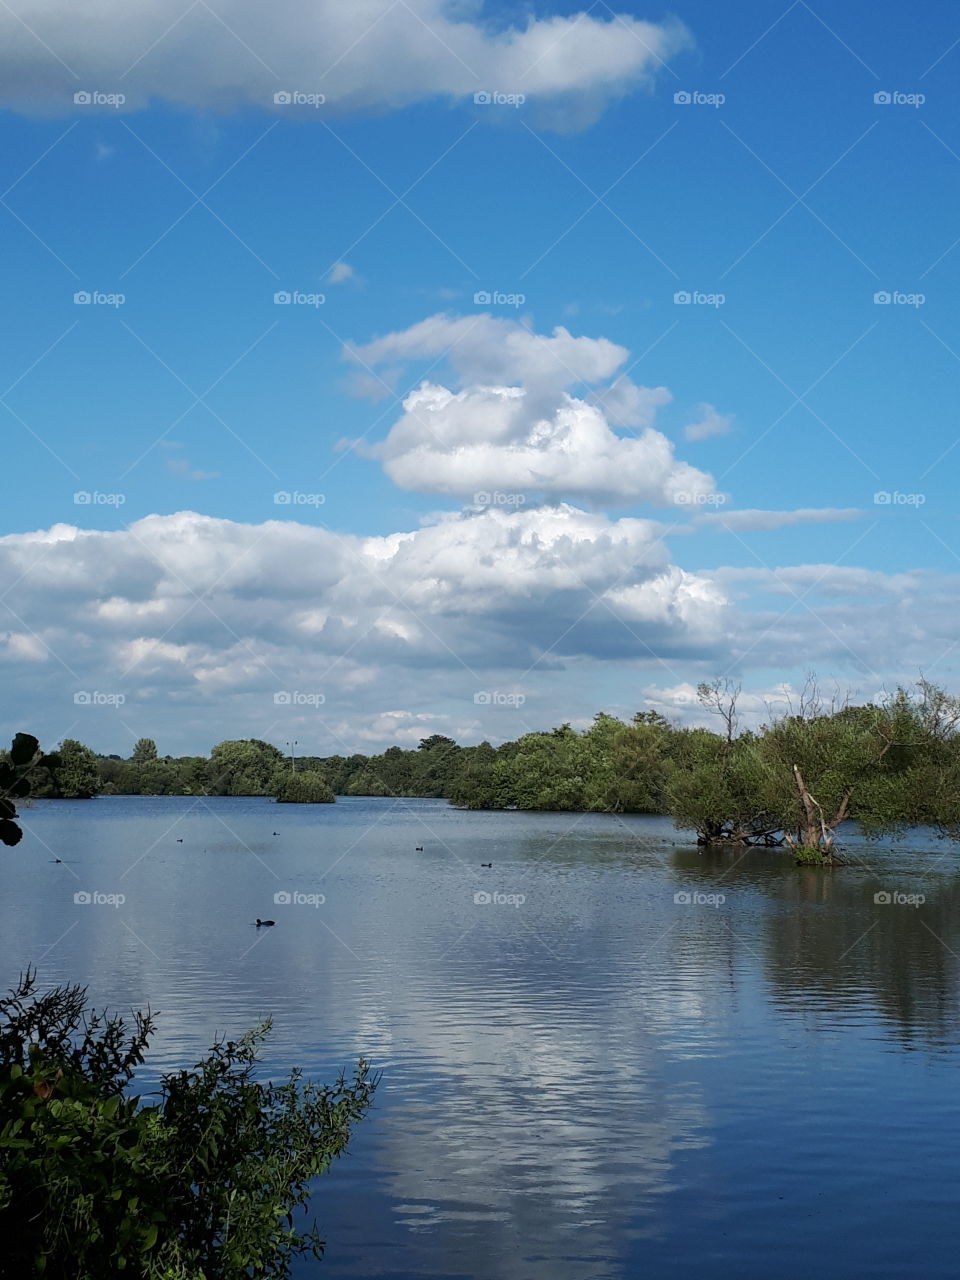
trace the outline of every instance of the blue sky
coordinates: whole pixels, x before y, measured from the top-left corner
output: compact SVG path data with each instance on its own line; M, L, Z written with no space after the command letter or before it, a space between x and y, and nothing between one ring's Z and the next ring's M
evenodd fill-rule
M281 737L297 728L320 750L414 741L424 727L472 741L654 704L688 717L691 684L729 673L762 700L809 669L864 696L924 671L955 686L951 625L960 556L954 488L957 458L960 135L955 100L960 14L950 5L682 3L665 12L638 4L501 6L374 3L348 20L339 6L284 0L268 33L245 2L179 8L160 0L135 26L105 5L99 41L37 2L3 16L4 339L0 356L8 478L3 513L1 655L14 688L7 723L124 752L131 734L150 731L168 751L203 749L225 735ZM560 418L597 397L613 440L603 467L595 468L596 440ZM668 388L656 408L619 418L609 388L624 373L640 388ZM343 551L343 577L278 584L267 565L329 560ZM400 401L424 379L454 399L432 410L446 442ZM521 389L523 411L497 430L484 387ZM536 363L558 325L584 344L561 350L549 379ZM274 725L276 691L324 691L322 707L288 708ZM645 480L661 451L704 480ZM524 693L521 715L473 701L488 689ZM123 696L74 720L77 691ZM513 578L499 600L481 561L491 554ZM276 91L327 96L321 106L274 104ZM622 531L641 569L607 553ZM74 102L76 92L125 96L121 105ZM324 296L319 305L275 303L280 292ZM479 91L526 97L524 103L474 103ZM533 562L512 566L509 551L519 539ZM497 509L477 509L476 492L492 492ZM90 532L31 538L58 525ZM320 497L277 505L277 491ZM524 300L477 304L480 291ZM81 291L124 300L75 303ZM428 341L413 327L439 315Z

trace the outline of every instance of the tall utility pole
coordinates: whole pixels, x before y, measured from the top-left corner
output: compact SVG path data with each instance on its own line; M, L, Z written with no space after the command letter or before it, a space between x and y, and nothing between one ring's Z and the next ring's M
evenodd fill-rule
M292 743L288 741L286 744L290 749L291 763L291 772L295 774L295 748L298 744L298 740L294 740Z

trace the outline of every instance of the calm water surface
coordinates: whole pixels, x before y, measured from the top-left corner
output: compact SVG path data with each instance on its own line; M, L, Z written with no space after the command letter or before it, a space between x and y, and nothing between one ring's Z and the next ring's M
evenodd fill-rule
M82 980L98 1006L158 1008L161 1026L143 1081L197 1058L217 1032L239 1033L266 1014L275 1020L265 1059L272 1075L301 1064L309 1076L329 1080L363 1052L384 1074L374 1110L312 1203L329 1247L325 1261L302 1264L297 1276L534 1280L895 1277L956 1277L959 1176L960 852L921 831L896 846L849 842L853 864L833 873L798 869L782 853L701 854L661 819L459 812L438 801L340 799L335 806L281 806L262 800L114 797L88 802L39 802L26 813L23 845L4 854L5 892L0 900L0 981L7 987L29 961L45 984ZM122 907L74 902L76 892L125 895ZM325 896L323 906L275 903L275 893ZM881 893L925 896L921 907L874 901ZM278 928L256 931L255 916L276 918Z

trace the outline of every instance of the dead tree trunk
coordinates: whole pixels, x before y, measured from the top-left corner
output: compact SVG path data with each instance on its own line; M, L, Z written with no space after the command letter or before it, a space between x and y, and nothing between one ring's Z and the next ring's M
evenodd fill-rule
M799 766L793 765L793 772L798 795L803 813L803 819L795 836L785 832L785 839L791 847L803 852L817 854L826 861L832 861L837 828L849 815L851 792L849 788L843 793L837 812L829 823L825 819L822 807L808 789Z

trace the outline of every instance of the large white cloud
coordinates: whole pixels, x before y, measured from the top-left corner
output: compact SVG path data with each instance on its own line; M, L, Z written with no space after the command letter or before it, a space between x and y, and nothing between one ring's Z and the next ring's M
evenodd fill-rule
M713 491L711 476L676 459L671 441L651 425L656 409L670 398L665 388L638 388L619 372L630 352L603 338L575 337L561 326L548 336L535 333L520 322L483 315L468 318L439 315L344 353L352 363L374 372L378 365L430 361L449 365L452 388L426 380L403 400L403 413L382 444L364 450L381 461L390 479L403 488L465 497L486 492L534 494L618 507L643 502L659 505L696 504ZM612 428L604 412L605 397L613 398L621 424L625 413L642 431L623 434ZM585 388L605 383L609 387L583 395Z
M456 393L427 382L404 400L404 413L381 448L370 452L381 459L388 476L401 488L463 496L502 492L537 493L606 505L689 503L712 492L711 476L675 459L672 443L661 432L648 428L637 438L624 438L613 432L598 407L568 395L552 412L542 415L530 409L526 390L509 387L475 387Z
M432 98L470 99L481 90L525 95L532 104L553 104L567 124L586 124L612 99L651 82L667 60L691 42L684 26L674 21L655 23L610 11L535 19L520 7L497 29L476 3L459 0L324 0L219 0L189 5L182 0L98 0L78 5L65 0L21 0L0 8L0 98L4 105L35 111L72 109L76 90L124 93L128 110L156 98L193 107L224 109L251 104L289 112L296 106L274 106L274 93L288 91L326 95L323 113L363 109L389 109Z
M76 709L75 693L122 694L126 701L108 713L132 732L172 733L183 746L203 747L227 735L280 737L299 717L329 729L326 750L338 750L352 729L352 742L412 738L419 727L504 737L509 728L481 728L473 696L545 665L681 653L707 659L723 626L724 596L711 582L672 566L657 523L635 519L613 520L566 506L448 515L419 530L380 537L340 536L324 529L275 520L256 527L190 513L149 517L116 532L81 531L68 526L0 538L0 663L5 671L11 730L36 724L49 735L85 734L93 711ZM323 694L323 702L274 704L275 693Z
M224 736L258 736L325 753L406 742L439 731L467 740L507 738L567 720L586 722L599 707L629 715L645 702L690 716L695 681L729 673L757 693L743 708L755 716L788 674L795 684L811 668L859 698L925 674L955 687L958 576L915 571L888 574L853 566L810 565L692 572L671 562L659 524L641 519L614 519L562 505L448 514L417 530L378 537L341 536L321 528L276 520L255 526L188 513L149 517L116 532L81 531L69 526L0 538L0 660L5 692L4 731L33 730L49 743L70 732L105 750L126 751L142 733L157 737L163 751L205 750ZM77 692L124 695L121 706L75 705ZM484 690L523 695L526 700L474 702ZM313 701L274 703L277 692L302 694Z

